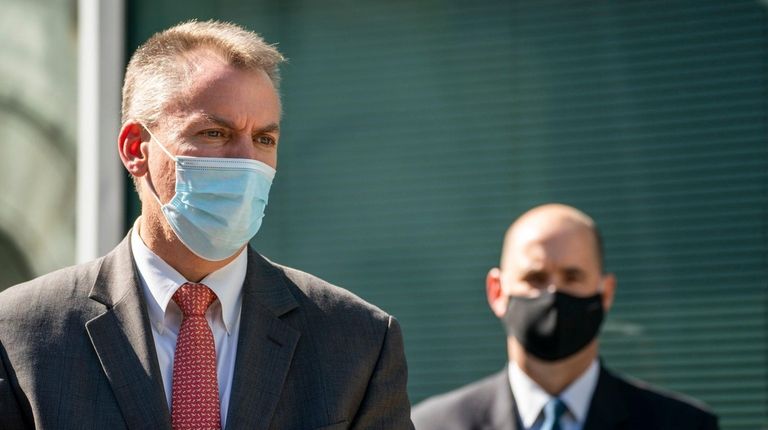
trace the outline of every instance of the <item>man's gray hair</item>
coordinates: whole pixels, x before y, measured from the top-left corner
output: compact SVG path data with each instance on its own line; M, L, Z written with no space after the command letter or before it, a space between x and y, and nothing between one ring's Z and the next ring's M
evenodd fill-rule
M155 34L136 50L127 67L122 94L122 123L132 118L148 124L156 123L166 105L179 100L195 69L196 54L208 52L212 52L230 65L243 70L263 70L269 77L277 90L279 83L279 65L286 60L274 46L267 43L258 35L235 24L216 21L188 21Z

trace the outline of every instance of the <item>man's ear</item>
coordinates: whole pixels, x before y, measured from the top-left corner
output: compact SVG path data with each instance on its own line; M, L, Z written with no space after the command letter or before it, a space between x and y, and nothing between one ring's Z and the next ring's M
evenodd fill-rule
M137 122L129 121L122 126L118 139L118 150L121 161L130 174L136 177L140 177L146 174L148 170L146 148L143 138L143 126Z
M486 279L486 293L488 302L491 309L498 318L502 318L506 314L508 303L508 297L503 292L501 284L501 270L495 266L488 273Z
M602 276L603 289L602 294L603 308L605 312L609 311L612 305L614 299L616 284L616 279L615 275L611 273L608 273Z

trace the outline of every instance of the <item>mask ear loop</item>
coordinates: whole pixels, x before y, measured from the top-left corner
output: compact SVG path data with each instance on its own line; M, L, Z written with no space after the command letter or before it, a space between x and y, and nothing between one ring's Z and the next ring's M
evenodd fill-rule
M177 157L176 157L170 153L167 149L154 135L149 128L143 122L139 121L139 124L147 131L151 138L151 140L154 140L157 146L158 146L164 151L169 158L171 158L174 162L177 161Z
M155 141L155 144L170 158L175 162L177 162L177 158L171 154L159 140L154 135L146 125L143 122L139 121L138 122L147 132L150 136L150 141ZM145 176L145 180L150 190L152 195L155 199L160 207L164 206L159 197L154 186L154 185L149 177L150 175L149 171L147 171L147 175Z

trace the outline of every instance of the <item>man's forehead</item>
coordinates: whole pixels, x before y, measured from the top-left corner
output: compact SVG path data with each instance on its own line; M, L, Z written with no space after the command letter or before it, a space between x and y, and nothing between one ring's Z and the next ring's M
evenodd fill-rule
M544 270L546 266L546 253L543 247L539 244L530 244L527 246L516 246L511 249L506 259L506 266L517 271L523 272Z
M183 87L182 92L191 97L197 96L210 97L209 91L219 92L221 83L228 84L235 82L238 87L245 85L244 78L249 77L258 77L261 85L267 85L277 94L277 88L265 69L257 67L244 67L237 64L233 64L225 59L221 55L206 48L202 48L188 53L178 60L180 66L183 70Z
M275 124L279 125L282 114L281 101L272 86L268 91L275 92L264 97L253 97L250 102L245 105L231 105L210 97L208 93L204 87L189 86L187 92L168 101L163 108L162 116L169 123L177 127L199 124L216 124L235 129L239 128L250 119L256 118L257 127L262 128L266 127L275 128Z
M530 222L517 225L512 229L505 240L504 259L503 264L520 268L526 267L539 268L550 262L566 262L593 255L589 250L596 250L594 234L590 228L580 223L548 223Z

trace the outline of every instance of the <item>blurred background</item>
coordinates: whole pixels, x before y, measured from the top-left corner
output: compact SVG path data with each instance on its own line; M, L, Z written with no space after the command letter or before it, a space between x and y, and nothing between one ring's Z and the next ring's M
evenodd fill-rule
M487 271L498 263L503 233L515 217L534 205L555 201L574 205L592 215L603 229L608 267L619 279L616 301L602 332L602 356L608 367L705 401L720 415L723 430L768 428L768 152L766 75L768 68L766 2L753 0L650 0L646 1L502 0L497 1L225 0L103 2L117 9L124 28L104 26L103 32L120 29L122 65L137 46L155 32L189 18L233 21L261 33L291 60L283 69L284 120L279 166L265 222L252 244L270 259L313 273L348 289L397 316L403 326L409 367L409 392L413 403L500 370L506 361L503 329L487 307L483 285ZM0 0L0 126L5 131L0 153L0 289L75 261L78 154L78 54L83 12L75 0ZM126 201L124 215L102 221L124 233L138 214L138 204L128 184L100 190ZM115 151L116 131L98 144L103 152ZM101 167L120 172L120 164Z

